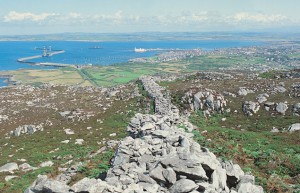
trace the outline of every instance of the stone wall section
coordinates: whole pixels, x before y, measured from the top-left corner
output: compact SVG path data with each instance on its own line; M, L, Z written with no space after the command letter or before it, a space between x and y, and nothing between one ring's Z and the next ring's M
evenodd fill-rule
M129 135L119 143L112 165L107 174L105 180L85 178L72 186L68 186L63 182L47 178L47 176L39 176L37 180L24 193L58 192L57 193L63 192L112 193L188 193L263 193L263 188L256 185L254 176L244 173L239 165L235 164L230 161L222 161L206 148L201 146L193 140L193 135L190 131L194 130L192 124L188 122L185 117L180 116L179 111L171 102L170 98L164 95L165 89L160 86L155 82L155 78L150 76L142 76L140 79L143 84L145 89L155 101L155 115L137 113L131 120L127 128Z

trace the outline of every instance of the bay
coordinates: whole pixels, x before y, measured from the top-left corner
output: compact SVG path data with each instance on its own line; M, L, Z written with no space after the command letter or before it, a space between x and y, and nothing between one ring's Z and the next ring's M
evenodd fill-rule
M35 62L49 62L69 64L84 65L91 64L100 66L126 62L131 59L141 57L149 57L159 53L162 51L152 51L140 53L134 52L134 48L155 49L194 49L199 48L207 50L223 48L240 47L261 45L261 42L248 41L216 40L197 40L195 41L190 40L186 41L139 41L117 42L92 42L70 41L7 41L0 42L0 71L15 70L24 68L28 69L47 68L54 68L52 67L39 67L17 62L17 59L37 55L41 55L43 52L42 48L51 46L52 50L65 50L65 53L49 57L45 57L33 60Z

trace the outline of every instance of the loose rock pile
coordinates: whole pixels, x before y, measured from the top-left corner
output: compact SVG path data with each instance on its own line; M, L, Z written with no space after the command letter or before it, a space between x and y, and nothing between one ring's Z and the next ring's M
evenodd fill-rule
M138 193L147 192L154 193L158 192L163 193L228 193L263 193L262 187L254 185L254 177L250 175L245 175L239 166L230 162L225 162L218 160L214 154L194 141L192 133L186 132L186 130L192 130L192 126L183 118L179 116L179 111L175 106L171 104L169 99L165 99L161 92L162 88L157 85L151 77L142 77L141 79L145 88L155 100L156 115L143 114L137 114L131 121L127 129L130 135L121 141L118 148L112 163L112 167L108 172L105 180L85 178L75 184L71 187L60 181L47 178L47 176L39 176L29 189L24 192L28 193L55 192L59 193L66 192L78 192L98 193L103 192L107 193L111 192Z

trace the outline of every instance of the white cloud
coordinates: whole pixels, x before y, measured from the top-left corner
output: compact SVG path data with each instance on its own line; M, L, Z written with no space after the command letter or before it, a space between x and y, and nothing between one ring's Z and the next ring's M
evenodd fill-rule
M271 15L261 13L253 14L248 13L244 12L243 12L235 14L232 18L236 21L239 22L249 21L250 22L258 22L267 23L280 22L284 21L288 19L286 16L279 14L269 14Z
M158 15L147 15L131 13L125 13L121 11L118 11L110 13L97 13L85 14L78 12L72 12L63 14L51 13L36 13L11 11L3 18L2 22L8 26L17 22L21 25L23 22L28 27L37 23L50 28L54 29L55 27L70 31L74 28L78 31L90 29L100 29L104 31L120 31L120 32L128 30L134 31L153 30L179 30L183 31L196 30L223 30L246 29L258 29L287 26L300 24L300 21L295 21L281 14L250 13L246 12L240 12L227 15L214 11L207 11L172 13L162 13Z
M4 22L22 21L27 21L25 20L34 21L42 21L52 16L56 16L59 14L51 13L46 13L36 14L28 12L21 12L11 11L6 15L4 17Z

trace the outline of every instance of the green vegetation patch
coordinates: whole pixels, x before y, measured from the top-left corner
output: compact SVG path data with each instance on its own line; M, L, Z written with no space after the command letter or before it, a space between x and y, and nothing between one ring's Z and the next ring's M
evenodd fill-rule
M195 140L202 145L209 148L214 153L224 159L234 160L242 166L244 170L252 173L257 177L257 182L265 188L269 192L287 192L292 191L291 187L287 185L288 183L295 184L300 184L300 179L297 177L300 172L300 146L295 144L299 144L299 134L281 133L261 132L257 132L245 130L236 130L224 127L221 126L221 119L225 115L215 114L208 119L204 119L203 112L199 111L190 117L191 122L198 127L198 131L194 131ZM274 183L275 177L277 184ZM208 131L203 133L203 130Z

